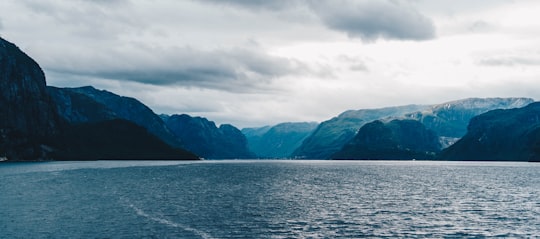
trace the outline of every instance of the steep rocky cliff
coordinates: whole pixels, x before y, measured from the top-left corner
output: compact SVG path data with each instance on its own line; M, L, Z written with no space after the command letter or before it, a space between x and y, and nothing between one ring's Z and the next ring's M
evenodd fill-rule
M46 153L51 150L47 146L47 138L56 133L62 124L51 99L47 93L44 73L38 64L13 44L1 38L0 39L0 157L5 157L11 160L30 160L47 159Z

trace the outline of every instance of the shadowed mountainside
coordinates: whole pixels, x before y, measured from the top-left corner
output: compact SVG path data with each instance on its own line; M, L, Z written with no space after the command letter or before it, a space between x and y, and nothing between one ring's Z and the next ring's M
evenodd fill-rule
M381 121L377 120L363 126L352 141L343 147L344 148L331 157L335 159L366 159L389 160L422 159L434 159L441 147L437 136L434 131L427 129L421 122L414 120L394 120L385 123Z
M86 97L69 93L62 94L55 96L69 101L60 100L59 105L51 98L47 89L44 74L38 64L13 44L0 38L0 160L17 161L67 159L72 160L115 159L199 159L195 155L183 150L173 148L150 134L143 128L124 120L103 121L98 123L80 124L84 120L90 121L107 120L116 113L105 108ZM67 117L61 117L56 108L62 108L61 112L64 116L71 114ZM85 105L83 110L72 108L73 106ZM100 115L96 118L86 117L93 115ZM70 121L77 122L70 125Z
M187 150L191 151L204 158L217 159L241 159L254 158L255 156L247 147L247 140L240 130L231 125L223 124L218 128L214 122L201 117L192 117L186 114L169 116L165 115L160 115L171 131L180 141L184 142L184 146Z
M176 147L181 147L182 145L169 130L161 118L157 115L148 107L134 98L117 95L108 91L95 89L95 87L87 86L76 88L61 88L49 87L49 91L57 103L58 109L62 116L71 123L92 122L111 119L125 119L145 128L151 133L158 137L170 145Z
M47 138L56 133L63 123L58 116L53 102L47 93L44 73L37 63L13 44L1 38L0 39L0 157L6 157L11 160L29 160L46 159L48 150L47 143Z
M467 133L464 137L441 153L439 159L444 160L479 160L502 161L540 161L540 103L536 102L522 108L502 110L495 110L485 113L473 118L470 122Z
M126 160L146 160L150 159L171 160L197 160L197 156L185 150L174 148L162 141L154 135L150 134L146 129L129 121L121 119L114 119L105 121L90 123L77 124L69 126L58 135L54 141L54 145L60 149L53 153L53 157L58 160L98 160L103 159Z

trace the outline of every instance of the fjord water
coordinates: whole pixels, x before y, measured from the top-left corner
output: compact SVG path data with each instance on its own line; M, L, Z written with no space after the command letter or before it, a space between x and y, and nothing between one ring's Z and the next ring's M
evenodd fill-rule
M210 161L192 162L99 161L95 162L71 162L0 164L0 238L327 238L396 237L419 238L461 237L478 238L495 236L506 237L531 237L540 235L540 164L533 163L381 161Z

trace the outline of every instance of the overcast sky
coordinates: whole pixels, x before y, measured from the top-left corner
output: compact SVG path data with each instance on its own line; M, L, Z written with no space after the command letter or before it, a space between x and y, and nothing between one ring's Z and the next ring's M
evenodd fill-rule
M0 36L14 43L40 63L46 74L48 84L61 87L75 87L89 85L139 99L158 113L182 113L206 117L218 123L231 123L238 127L262 126L288 121L324 121L346 110L409 104L430 104L470 97L531 97L540 100L540 1L528 0L227 0L1 0L0 5Z

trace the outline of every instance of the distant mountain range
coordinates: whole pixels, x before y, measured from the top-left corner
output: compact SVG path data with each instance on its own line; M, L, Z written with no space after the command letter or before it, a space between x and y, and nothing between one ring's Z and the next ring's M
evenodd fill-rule
M375 120L389 121L395 119L410 119L418 121L425 125L427 129L433 130L438 137L441 147L445 148L452 144L465 134L468 123L471 118L479 114L495 109L505 109L525 106L534 101L529 98L471 98L435 105L413 105L375 109L347 111L332 119L321 123L318 128L313 132L293 154L292 157L297 158L328 158L342 150L344 146L351 142L355 136L364 125Z
M529 98L469 98L431 106L425 110L411 113L405 115L405 118L413 119L421 122L429 129L435 131L440 138L444 149L465 135L470 119L480 114L496 109L507 109L523 107L535 101Z
M293 158L316 159L326 159L343 148L343 146L352 140L360 128L365 124L382 118L403 116L405 114L410 112L421 111L429 106L413 105L406 105L408 106L391 107L376 109L371 109L353 110L347 111L327 121L322 122L315 130L312 134L305 139L300 147L295 150L291 156Z
M202 157L218 159L229 158L251 158L256 157L247 150L247 141L239 130L230 125L223 125L217 128L215 124L204 118L185 115L161 116L156 115L150 108L134 98L122 96L103 90L99 90L89 86L75 88L64 88L48 87L49 93L52 97L62 118L72 124L85 123L93 123L115 119L121 119L132 122L144 128L149 132L171 146L177 148L184 148Z
M176 137L183 142L185 148L205 158L216 159L239 159L256 158L255 154L249 151L247 144L247 140L240 130L233 126L228 124L224 124L218 127L215 123L205 118L199 117L192 117L183 113L182 115L160 115L167 126Z
M242 129L242 133L247 137L249 149L257 155L257 157L270 159L277 158L288 158L316 128L318 124L314 122L302 122L292 123L282 123L272 126L268 126L257 128L246 128Z
M11 161L65 159L93 160L98 159L197 159L201 157L215 159L251 158L350 159L414 159L540 161L540 106L528 98L473 98L454 101L436 105L412 105L374 109L350 110L322 123L285 123L257 128L246 128L241 131L232 125L225 124L218 126L208 119L181 114L159 116L138 100L91 87L69 88L46 87L44 74L38 64L13 44L0 38L0 159Z

